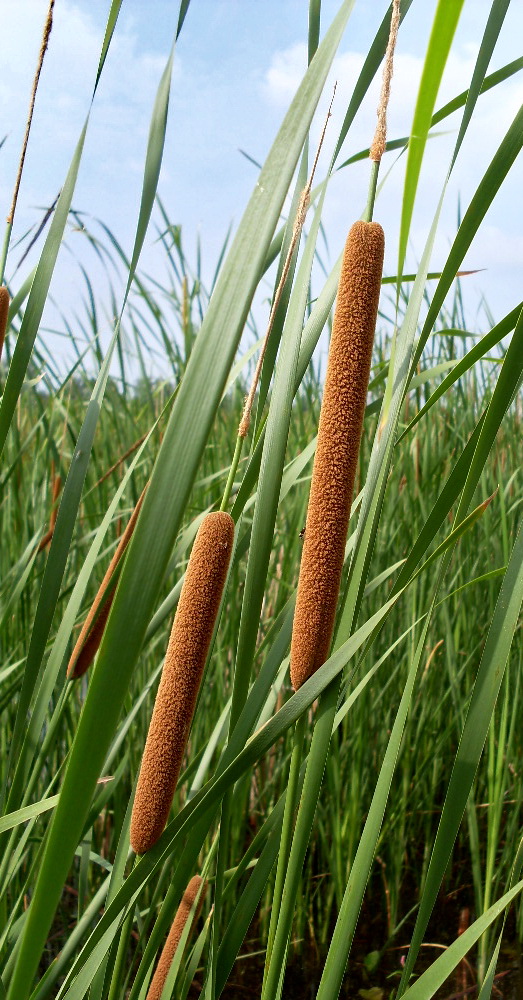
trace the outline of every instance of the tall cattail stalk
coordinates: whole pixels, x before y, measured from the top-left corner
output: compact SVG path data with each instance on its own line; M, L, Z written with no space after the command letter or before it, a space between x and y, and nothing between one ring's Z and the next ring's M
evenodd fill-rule
M7 328L10 299L8 290L3 284L0 288L0 359L1 361L2 352Z
M117 586L119 575L117 571L124 556L133 533L143 501L147 487L145 487L136 505L109 565L80 633L67 667L67 678L72 679L77 679L85 673L91 664L97 652L101 642Z
M133 807L130 830L130 844L136 854L143 854L153 846L163 831L175 792L202 677L221 601L234 541L234 521L228 513L220 511L207 514L200 527L193 545L167 649L163 671L154 707L141 765Z
M354 223L349 232L344 250L320 418L300 569L291 643L290 671L295 691L321 666L329 654L333 631L367 395L384 255L384 234L380 225L371 221L381 157L386 148L386 113L390 92L394 52L400 20L399 0L393 0L390 32L385 57L382 88L375 137L370 149L371 171L368 200L363 220ZM337 694L334 683L325 693L322 723L314 748L316 771L308 789L309 801L314 808L299 809L296 830L293 834L294 818L305 728L305 716L301 716L296 725L271 914L261 1000L273 1000L281 995L280 982L299 882L319 788L318 778L323 772L336 708Z
M189 935L192 932L202 909L208 884L199 875L195 875L190 881L184 893L167 938L145 1000L160 1000L165 983L184 930L192 910L193 914Z

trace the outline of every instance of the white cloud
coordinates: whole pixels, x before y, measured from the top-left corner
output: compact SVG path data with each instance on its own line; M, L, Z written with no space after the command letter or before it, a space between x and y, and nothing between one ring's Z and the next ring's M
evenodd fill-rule
M450 182L433 253L432 267L437 269L446 258L457 229L457 203L460 196L462 214L523 100L523 84L518 76L480 97ZM499 194L466 257L465 266L486 268L485 287L492 292L503 268L510 268L523 259L523 240L517 231L512 204L517 188L516 166ZM449 165L460 122L459 112L437 125L436 131L450 133L430 140L426 150L418 188L407 260L407 269L415 267L421 256ZM348 225L364 208L368 180L368 163L362 162L346 169L333 178L324 211L324 222L328 233L332 260L336 257L343 243ZM363 52L349 51L336 56L312 130L313 148L318 141L333 85L337 80L337 92L318 173L327 166L364 58ZM423 58L400 50L396 55L388 118L388 136L392 138L409 135L423 67ZM386 273L395 273L406 156L390 153L383 161L380 180L387 179L377 205L376 214L386 230ZM267 102L283 112L296 92L306 68L306 47L300 43L274 54L263 80L263 94ZM468 87L477 57L477 44L468 42L450 52L435 109L441 107ZM371 85L347 137L338 162L367 147L372 139L381 82L381 70Z
M21 197L27 204L27 198L41 202L44 191L47 196L61 184L89 106L104 33L104 23L95 19L95 12L66 0L56 5L52 32L38 91ZM122 19L113 38L95 102L88 138L88 149L96 150L96 161L89 165L94 179L100 173L117 173L131 167L134 159L142 162L150 115L155 93L166 58L144 50L131 22ZM0 44L0 63L3 67L1 89L4 110L2 126L9 136L3 151L2 195L14 176L24 130L30 92L47 4L39 0L9 0L3 5Z

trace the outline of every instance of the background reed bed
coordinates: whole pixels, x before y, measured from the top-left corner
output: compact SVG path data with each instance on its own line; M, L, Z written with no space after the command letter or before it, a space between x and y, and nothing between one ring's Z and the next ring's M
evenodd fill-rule
M39 326L60 244L77 219L71 209L88 119L48 228L40 235L40 257L33 280L20 285L8 254L5 274L12 300L0 375L0 553L0 689L3 815L0 821L0 995L12 1000L143 1000L152 988L160 955L194 870L207 880L203 925L170 966L169 992L180 1000L201 988L206 1000L262 991L260 952L266 949L296 724L304 735L295 786L304 820L296 823L304 863L295 905L287 906L286 943L276 969L279 990L331 1000L375 987L414 1000L428 1000L458 969L461 989L488 995L498 963L512 973L501 939L517 949L523 935L521 860L521 601L522 597L521 464L522 303L507 301L505 315L468 317L457 271L523 144L523 112L517 115L457 221L456 235L439 271L430 270L440 202L416 274L405 275L404 252L414 223L419 172L433 128L451 111L438 111L437 93L463 3L433 3L433 23L405 163L397 273L383 283L331 655L294 691L289 676L289 655L304 527L323 385L318 341L330 322L342 259L319 279L317 242L332 171L353 154L351 124L371 80L379 73L389 32L390 9L379 24L338 136L327 134L334 158L312 193L310 213L266 350L247 448L232 477L226 513L217 514L231 470L236 434L260 339L250 310L257 289L278 286L308 168L308 131L352 10L351 1L341 2L332 24L320 24L321 4L309 7L309 64L231 242L225 242L213 288L204 289L200 252L189 253L158 191L174 55L168 57L152 113L135 243L128 251L100 224L88 223L83 234L124 277L125 295L109 303L116 320L109 350L101 353L97 337L101 292L94 285L82 316L64 320L71 367L53 357ZM218 516L234 549L210 607L198 669L209 660L189 734L177 744L175 797L149 850L132 864L132 801L173 616L183 612L199 530ZM96 598L99 582L147 482L147 490L122 566L93 669L72 684L65 679L76 630ZM500 86L520 65L488 73L508 4L493 0L468 90L451 105L461 117L448 177L459 174L459 150L485 86ZM163 249L168 276L164 286L140 270L140 249L150 237ZM38 551L49 517L49 471L54 461L64 482L50 546ZM95 102L118 21L119 3L112 2L95 84ZM150 348L163 361L165 377L151 381L143 356ZM176 33L191 30L191 4L181 4ZM224 798L229 804L226 842L219 843ZM236 356L246 323L249 341Z

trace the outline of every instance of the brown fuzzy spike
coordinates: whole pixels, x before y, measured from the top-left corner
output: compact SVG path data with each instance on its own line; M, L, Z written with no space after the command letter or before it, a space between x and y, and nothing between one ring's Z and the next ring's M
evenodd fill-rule
M148 991L146 1000L161 1000L162 991L181 937L203 880L199 875L195 875L189 883L185 891L173 922ZM190 933L191 933L201 912L207 889L206 881L200 894L192 922Z
M147 487L145 487L136 505L109 565L90 610L84 623L70 659L67 670L67 678L74 679L81 677L87 670L91 664L100 645L107 621L116 589L117 581L111 584L111 579L127 548L135 527Z
M163 831L174 795L199 689L225 582L234 539L234 522L228 513L221 511L208 514L202 522L192 549L167 649L164 666L144 750L131 819L130 842L135 853L143 854L153 846Z
M8 289L4 286L0 286L0 360L1 358L7 327L10 299Z
M381 226L374 222L358 221L351 227L344 251L321 410L300 570L291 646L290 670L293 687L296 691L323 663L328 656L332 637L366 401L383 265L384 235Z

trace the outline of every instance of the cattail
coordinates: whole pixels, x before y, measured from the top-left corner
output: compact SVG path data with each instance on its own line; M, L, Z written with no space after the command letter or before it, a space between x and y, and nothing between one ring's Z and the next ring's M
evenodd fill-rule
M234 539L234 522L228 513L220 511L207 514L201 524L192 549L170 637L142 760L131 819L130 842L135 853L142 854L150 849L162 833L170 810L184 753L203 672L210 645L224 587Z
M380 290L384 250L384 234L380 225L374 222L358 221L351 227L344 251L321 410L298 586L291 647L290 670L293 687L296 691L327 659L331 644L365 408Z
M10 299L8 289L4 286L0 286L0 360L1 358L2 352L7 328Z
M162 992L175 954L186 924L203 881L199 875L195 875L189 883L185 891L173 922L148 991L146 1000L161 1000ZM205 882L199 896L189 934L191 933L199 917L203 904L208 884Z
M145 487L136 505L109 565L91 608L83 625L69 662L67 670L67 678L72 679L78 678L86 672L93 660L100 645L112 604L118 580L112 580L116 570L124 555L134 530L142 504L147 487Z
M58 508L58 498L60 494L62 486L62 480L59 474L54 477L53 484L51 510L49 525L49 529L42 538L39 544L39 551L42 551L50 542L53 536L56 523Z

